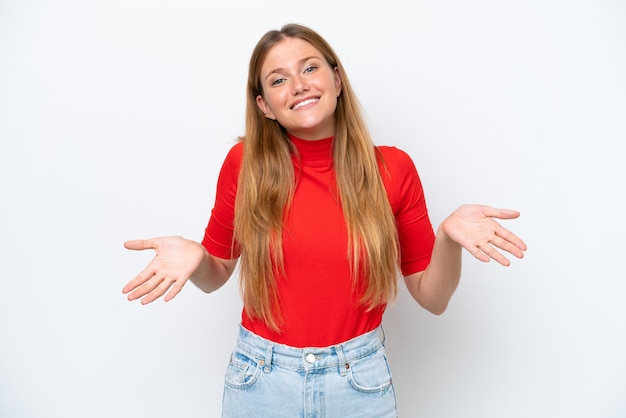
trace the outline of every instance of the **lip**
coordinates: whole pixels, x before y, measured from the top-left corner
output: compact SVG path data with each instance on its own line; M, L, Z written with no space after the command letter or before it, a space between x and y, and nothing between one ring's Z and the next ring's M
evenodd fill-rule
M298 110L301 108L297 106L305 102L309 101L311 102L304 105L305 107L315 103L319 102L320 98L320 96L310 96L305 98L304 98L294 103L290 106L290 110Z

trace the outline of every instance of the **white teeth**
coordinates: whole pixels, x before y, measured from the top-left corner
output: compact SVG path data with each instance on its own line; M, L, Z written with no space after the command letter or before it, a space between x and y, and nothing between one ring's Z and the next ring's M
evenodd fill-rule
M301 107L317 101L319 99L313 98L312 99L308 99L295 105L292 109L297 109Z

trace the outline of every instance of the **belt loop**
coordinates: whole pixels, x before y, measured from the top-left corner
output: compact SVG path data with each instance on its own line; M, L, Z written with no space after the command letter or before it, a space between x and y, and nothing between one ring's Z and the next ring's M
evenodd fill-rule
M382 333L381 342L382 346L384 347L385 345L386 337L384 329L382 325L382 323L379 328L380 328L380 332Z
M345 376L347 372L347 368L349 367L346 361L345 355L344 353L341 345L333 346L338 358L340 376Z
M268 344L266 350L264 363L263 367L263 371L268 374L271 370L272 359L273 349L273 344Z

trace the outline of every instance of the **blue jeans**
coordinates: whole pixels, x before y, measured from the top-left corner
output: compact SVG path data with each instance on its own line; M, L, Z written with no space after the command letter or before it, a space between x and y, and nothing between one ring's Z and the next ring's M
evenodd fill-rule
M341 344L323 348L294 348L264 339L240 327L239 337L226 372L223 399L222 418L280 417L300 418L347 418L351 417L374 418L397 417L396 399L390 371L384 349L384 334L381 327Z

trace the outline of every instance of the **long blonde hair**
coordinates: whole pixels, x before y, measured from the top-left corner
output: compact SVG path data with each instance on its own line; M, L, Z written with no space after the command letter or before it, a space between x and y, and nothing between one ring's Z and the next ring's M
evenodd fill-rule
M297 38L307 41L319 50L332 68L337 68L342 81L342 91L338 99L335 115L335 133L333 143L333 155L338 192L347 226L349 240L347 256L355 285L361 276L366 279L361 302L369 310L396 298L399 261L399 247L395 221L382 180L376 151L362 116L360 106L341 63L332 48L319 34L302 25L288 24L277 30L269 31L258 41L250 60L247 86L246 135L240 139L245 143L235 207L235 238L241 250L240 271L241 277L240 286L247 315L264 321L273 331L280 331L282 320L277 288L277 276L284 272L282 244L283 221L289 209L295 186L295 177L291 154L294 150L285 130L277 121L266 118L257 105L256 97L264 94L260 78L261 68L270 49L285 38Z

